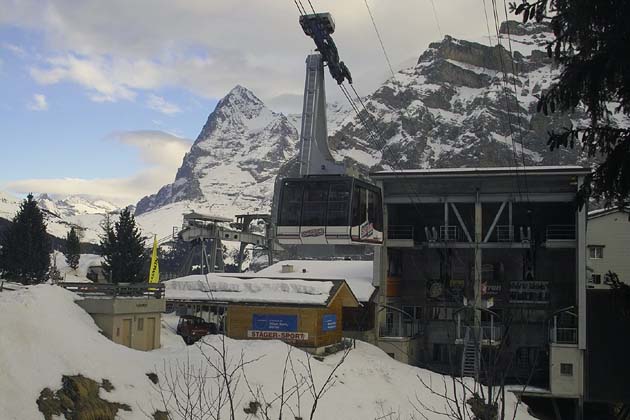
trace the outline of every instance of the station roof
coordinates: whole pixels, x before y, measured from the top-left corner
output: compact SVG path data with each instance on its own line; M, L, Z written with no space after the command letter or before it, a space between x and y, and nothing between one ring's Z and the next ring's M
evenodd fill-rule
M182 214L185 221L186 220L198 220L214 222L230 222L234 220L231 218L221 216L206 214L198 213L194 211L190 211L192 212Z
M247 277L227 276L222 273L209 273L205 275L193 275L164 281L166 300L253 304L285 306L328 306L337 295L341 295L343 306L356 307L360 304L344 280L296 279L277 279L262 277Z
M257 276L266 276L276 278L328 279L341 279L345 280L349 287L360 302L368 302L372 297L376 289L373 285L373 261L324 260L285 260L274 264L253 274ZM285 265L289 265L293 267L293 272L283 273L281 268Z
M551 175L555 174L576 175L586 175L592 171L588 168L577 166L527 166L523 167L484 167L442 168L420 169L410 169L372 172L370 176L375 179L383 179L395 177L413 177L420 176L424 177L483 176L513 176L516 174L539 175Z

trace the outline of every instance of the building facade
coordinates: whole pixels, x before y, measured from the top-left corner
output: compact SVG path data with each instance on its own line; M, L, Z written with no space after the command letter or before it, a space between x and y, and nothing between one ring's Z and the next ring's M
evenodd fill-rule
M615 272L623 283L630 284L630 210L614 208L597 210L589 212L587 232L587 264L588 286L594 288L608 288L606 275L610 271Z
M583 395L584 354L586 346L585 318L586 314L586 209L577 209L574 203L575 194L588 170L578 167L528 167L524 168L442 169L372 173L372 178L382 187L387 235L384 246L376 251L375 260L379 289L377 320L379 346L393 357L404 362L456 375L486 377L499 370L507 382L530 382L553 396L580 399Z

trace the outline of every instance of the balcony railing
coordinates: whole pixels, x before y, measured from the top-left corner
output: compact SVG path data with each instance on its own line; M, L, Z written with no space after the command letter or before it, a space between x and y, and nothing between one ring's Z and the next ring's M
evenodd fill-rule
M388 228L388 239L395 240L412 240L414 237L414 226L410 225L389 225Z
M439 233L439 237L441 241L457 241L459 237L458 234L459 234L459 230L457 226L453 225L441 225L440 228Z
M576 237L575 225L548 225L546 228L546 240L574 240Z
M514 226L510 225L497 225L496 228L497 241L500 242L513 242L514 240Z
M503 325L483 325L478 328L473 326L465 326L457 328L457 340L463 340L467 335L472 340L479 340L483 344L500 342L503 336Z
M550 333L550 339L552 343L557 344L577 344L577 339L578 333L577 328L552 327Z
M92 283L82 282L78 283L62 282L57 284L68 290L83 296L89 296L128 297L140 297L162 299L164 296L164 283L157 283L153 284L145 283L114 284L110 283L105 284L99 283Z
M408 337L408 338L420 335L422 332L422 324L416 321L412 322L404 323L397 322L391 323L386 322L381 325L380 332L380 337Z

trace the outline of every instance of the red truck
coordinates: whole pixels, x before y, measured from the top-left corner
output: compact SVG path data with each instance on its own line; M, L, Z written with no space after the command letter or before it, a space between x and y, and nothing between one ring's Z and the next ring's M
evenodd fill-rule
M218 331L216 323L209 323L197 316L185 315L180 317L176 331L178 335L181 335L186 344L191 345L206 335L211 334L217 334Z

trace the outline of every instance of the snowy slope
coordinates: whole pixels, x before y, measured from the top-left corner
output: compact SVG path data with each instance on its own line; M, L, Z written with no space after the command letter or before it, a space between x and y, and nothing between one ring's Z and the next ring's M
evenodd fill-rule
M98 243L101 230L100 225L105 215L113 205L101 200L92 201L81 199L75 196L69 197L68 201L63 200L53 200L44 194L37 199L38 203L44 215L48 233L59 238L64 238L73 225L78 231L81 241L85 242ZM0 218L12 220L18 211L22 200L0 190Z
M56 286L42 285L16 291L0 293L0 367L0 411L3 420L37 419L42 417L35 402L43 388L59 389L62 375L83 375L96 380L109 379L115 388L110 392L101 391L100 398L130 404L132 412L119 411L117 419L144 419L157 408L162 407L157 390L145 375L150 372L158 373L161 385L165 385L164 369L184 366L189 360L193 368L209 366L202 352L213 360L215 356L206 345L186 347L181 340L173 335L172 325L177 319L166 315L162 336L163 348L150 352L135 351L113 343L99 333L91 317L73 303L75 295ZM403 419L409 418L412 413L411 403L418 398L426 405L437 410L445 409L445 400L433 395L420 384L418 377L442 390L443 381L440 375L399 363L375 347L359 341L336 374L334 385L320 402L314 419L372 420L391 412ZM270 401L280 389L281 375L289 347L279 341L241 341L226 339L226 349L232 363L240 357L253 362L244 368L251 389L264 393ZM246 388L245 380L240 380L235 390L237 420L252 419L242 410L254 399ZM313 377L320 386L340 357L338 353L321 361L312 360ZM294 348L290 354L298 377L305 375L306 354ZM309 392L301 394L301 414L308 417L311 401ZM533 419L521 403L515 417L520 420ZM284 408L286 419L292 410L298 411L295 394L287 401L292 409ZM516 399L508 392L506 412L512 414ZM278 418L278 402L269 407L272 418ZM426 419L441 420L442 416L425 411ZM206 337L207 343L219 345L219 337ZM209 390L216 392L218 384L210 380L207 384ZM287 380L288 388L295 383L291 375ZM228 418L225 411L222 418Z

